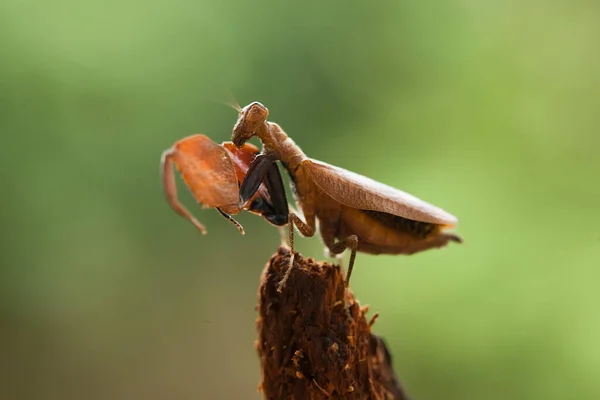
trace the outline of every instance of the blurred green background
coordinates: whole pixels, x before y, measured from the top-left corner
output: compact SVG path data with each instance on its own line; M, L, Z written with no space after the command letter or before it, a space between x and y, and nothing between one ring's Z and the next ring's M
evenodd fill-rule
M270 119L280 123L309 156L358 172L407 191L448 210L461 219L457 230L467 242L409 257L358 255L352 285L359 299L381 315L373 330L389 342L398 375L415 399L600 399L600 290L600 107L600 5L595 1L299 2L138 1L4 0L0 4L0 110L2 199L0 209L0 399L258 399L259 363L254 349L257 287L262 268L279 243L279 231L249 213L238 217L248 233L242 236L213 210L200 210L183 187L181 197L210 232L204 237L169 208L163 196L158 167L161 151L183 136L202 131L218 142L229 140L237 112L221 104L233 96L243 105L257 99L270 108ZM298 240L303 255L325 258L319 238Z

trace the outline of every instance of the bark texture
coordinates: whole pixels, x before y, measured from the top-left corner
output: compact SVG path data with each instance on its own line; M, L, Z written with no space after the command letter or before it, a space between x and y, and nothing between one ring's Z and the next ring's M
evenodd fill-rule
M392 368L391 357L386 345L381 338L371 333L371 326L374 321L368 322L366 318L367 307L360 307L350 290L346 289L343 274L339 267L309 258L305 259L296 252L295 265L281 293L276 290L287 269L291 252L288 248L280 247L267 264L260 281L257 327L259 335L256 345L260 359L262 374L261 388L266 399L409 399L403 390Z

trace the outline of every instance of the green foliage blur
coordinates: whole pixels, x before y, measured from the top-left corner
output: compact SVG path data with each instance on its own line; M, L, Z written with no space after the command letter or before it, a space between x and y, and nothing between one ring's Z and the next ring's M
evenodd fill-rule
M415 399L600 399L600 290L600 4L592 1L284 2L154 1L3 0L0 4L0 111L2 196L0 206L0 399L256 399L260 372L254 347L257 287L262 268L279 243L279 231L252 214L238 216L247 233L245 237L213 210L201 210L182 186L180 196L209 231L204 237L169 208L163 196L159 175L160 153L180 138L200 131L218 142L229 140L237 112L224 105L234 97L242 106L256 99L270 108L270 120L278 122L309 155L408 191L457 215L465 243L408 257L358 255L352 286L360 301L381 315L373 330L389 342L397 374ZM318 237L297 241L302 254L324 260L322 243Z

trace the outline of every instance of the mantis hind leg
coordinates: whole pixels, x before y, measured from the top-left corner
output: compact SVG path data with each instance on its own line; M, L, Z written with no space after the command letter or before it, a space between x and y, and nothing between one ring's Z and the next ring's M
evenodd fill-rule
M326 230L322 230L323 238L327 248L327 252L331 256L341 259L341 254L347 249L351 249L351 254L346 275L345 284L346 288L348 288L350 278L355 260L356 253L358 245L358 239L357 235L351 235L340 241L334 243L335 236ZM349 321L354 321L346 297L345 302L345 312ZM341 261L340 264L340 269L341 268Z
M348 286L351 275L352 272L358 246L358 237L355 235L350 235L344 239L332 244L329 248L330 254L334 255L338 255L342 253L347 249L351 249L351 254L348 266L346 277L346 286Z
M278 292L281 292L287 281L293 268L295 255L294 244L294 224L303 237L312 237L315 233L314 218L308 218L306 223L300 217L291 211L288 217L288 237L290 248L290 252L291 254L288 268L278 287Z

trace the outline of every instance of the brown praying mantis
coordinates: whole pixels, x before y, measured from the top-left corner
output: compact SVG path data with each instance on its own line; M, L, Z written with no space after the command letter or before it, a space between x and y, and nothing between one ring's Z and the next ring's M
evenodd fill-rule
M278 124L267 120L270 111L259 102L253 102L239 111L239 117L233 129L232 141L240 149L254 136L258 136L263 145L263 151L256 156L246 173L240 187L238 208L243 208L252 198L277 161L281 162L291 178L295 199L304 216L305 222L294 212L289 213L288 222L291 256L289 268L280 284L280 289L285 283L294 264L294 225L304 237L312 237L316 231L316 220L318 220L321 238L331 255L339 255L347 248L351 250L346 279L347 284L351 275L357 251L373 254L412 254L433 248L445 247L449 241L462 242L461 236L445 231L456 226L458 220L453 215L410 194L350 171L308 157L283 130Z

